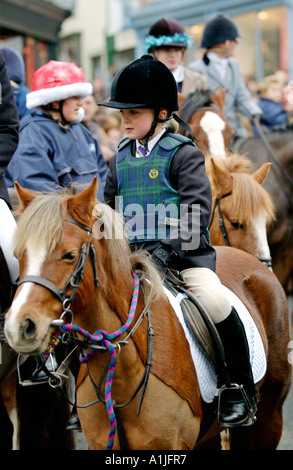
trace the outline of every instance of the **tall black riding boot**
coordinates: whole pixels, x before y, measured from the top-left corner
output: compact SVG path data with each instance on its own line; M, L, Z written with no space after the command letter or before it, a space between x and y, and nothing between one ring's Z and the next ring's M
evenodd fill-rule
M227 370L232 387L223 386L220 393L219 400L218 419L219 425L231 427L234 426L247 426L253 424L255 420L257 397L257 392L255 387L250 363L249 348L244 327L234 307L233 306L230 315L223 321L215 325L218 332L224 348Z

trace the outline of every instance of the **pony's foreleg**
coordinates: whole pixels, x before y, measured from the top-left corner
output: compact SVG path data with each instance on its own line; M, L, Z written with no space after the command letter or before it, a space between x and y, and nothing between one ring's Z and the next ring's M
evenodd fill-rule
M2 398L3 404L3 408L5 408L7 415L7 427L6 433L9 439L9 428L11 428L12 440L12 450L19 450L19 422L17 400L17 380L16 371L7 378L1 382L0 386L0 390ZM10 424L8 421L10 419ZM3 419L3 423L5 422ZM1 442L0 447L1 449ZM11 446L11 444L8 445Z

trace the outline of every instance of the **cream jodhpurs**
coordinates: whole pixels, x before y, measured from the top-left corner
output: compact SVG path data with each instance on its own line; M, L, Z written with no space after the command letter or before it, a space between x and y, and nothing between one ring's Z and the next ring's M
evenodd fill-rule
M185 288L193 292L203 306L204 306L214 323L218 323L226 319L231 312L231 305L225 293L219 278L211 269L202 267L198 268L192 268L181 271L182 274L187 284L186 284Z
M0 198L0 219L1 223L0 236L0 245L2 249L8 268L10 275L12 283L16 283L19 275L19 265L18 260L14 257L13 252L12 244L14 233L16 229L16 222L7 204L4 200Z

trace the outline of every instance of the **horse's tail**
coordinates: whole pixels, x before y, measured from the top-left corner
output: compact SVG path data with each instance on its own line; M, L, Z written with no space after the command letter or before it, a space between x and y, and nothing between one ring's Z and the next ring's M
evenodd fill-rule
M133 271L137 273L139 277L141 282L145 288L146 296L146 300L159 298L159 297L164 295L163 285L162 281L162 277L151 257L147 251L143 250L139 250L131 254L131 263Z

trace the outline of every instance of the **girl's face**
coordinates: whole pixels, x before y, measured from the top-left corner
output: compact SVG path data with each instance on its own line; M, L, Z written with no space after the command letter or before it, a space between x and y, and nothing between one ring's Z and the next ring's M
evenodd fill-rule
M155 58L161 62L168 67L170 71L175 71L181 63L183 55L184 49L185 48L175 47L161 47L161 48L154 50L153 55L154 53Z
M151 127L154 117L154 109L145 108L135 108L131 109L121 109L120 111L125 132L130 139L133 140L137 139L142 140L144 136L148 133ZM156 135L162 130L162 126L158 123L154 134L152 137Z
M63 115L67 122L72 122L77 121L78 117L79 117L78 114L79 110L83 103L83 100L78 96L76 97L71 97L67 99L64 100L62 109Z

